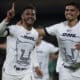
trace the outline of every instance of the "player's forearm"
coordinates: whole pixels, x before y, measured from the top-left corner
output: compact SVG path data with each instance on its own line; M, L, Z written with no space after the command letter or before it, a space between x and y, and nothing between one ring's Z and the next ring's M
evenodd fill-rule
M4 19L0 24L0 34L2 32L6 29L8 22Z

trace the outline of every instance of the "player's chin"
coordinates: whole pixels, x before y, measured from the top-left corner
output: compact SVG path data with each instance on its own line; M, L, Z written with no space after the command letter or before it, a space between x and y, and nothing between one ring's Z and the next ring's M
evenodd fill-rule
M33 25L35 23L33 22L30 22L26 24L30 25Z
M27 21L27 24L33 25L34 23L34 21Z
M73 18L73 16L67 15L66 18L68 20L72 20Z
M71 17L66 17L67 20L72 21L74 19Z
M27 23L28 26L33 26L34 23Z

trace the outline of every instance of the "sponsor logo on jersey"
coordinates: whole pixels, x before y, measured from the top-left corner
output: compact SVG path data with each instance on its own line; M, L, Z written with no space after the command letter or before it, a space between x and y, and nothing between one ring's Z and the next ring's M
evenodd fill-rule
M33 40L31 41L35 41L34 37L29 37L31 36L23 35L25 36L20 36L26 39Z
M62 36L71 37L77 37L76 34L67 33L63 33Z

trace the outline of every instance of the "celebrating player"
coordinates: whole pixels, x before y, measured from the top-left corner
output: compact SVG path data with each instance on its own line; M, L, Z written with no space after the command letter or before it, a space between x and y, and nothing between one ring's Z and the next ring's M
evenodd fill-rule
M65 9L65 15L66 21L56 24L46 28L47 29L37 29L38 31L41 35L45 35L47 33L51 35L55 35L57 38L60 50L59 48L59 55L58 66L57 64L58 68L57 70L59 71L59 80L80 80L80 20L79 22L78 18L80 14L79 8L78 4L73 2L68 2L70 3L66 4Z
M33 51L36 44L36 42L38 38L38 33L33 27L33 25L36 20L36 11L35 7L31 6L27 6L22 13L21 18L21 25L12 25L7 27L7 30L9 34L7 38L7 52L6 59L4 63L3 68L2 80L31 80L32 72L32 65L34 65L35 70L38 76L39 75L41 77L42 77L42 73L39 68L38 65L36 58L36 53L32 52ZM5 19L1 24L0 29L1 32L5 30L6 29L6 25L7 23L5 22L9 22L15 14L14 5L14 3L12 7L9 11L6 18ZM32 59L33 58L35 59Z

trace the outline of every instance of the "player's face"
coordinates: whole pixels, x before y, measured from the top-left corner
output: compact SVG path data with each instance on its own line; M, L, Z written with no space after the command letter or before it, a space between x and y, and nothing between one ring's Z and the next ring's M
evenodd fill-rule
M27 9L23 12L22 17L22 19L25 24L29 25L33 25L36 20L36 11L33 9Z
M75 6L69 5L67 7L66 5L65 12L65 17L66 19L72 21L70 20L74 20L77 19L79 15L79 11Z

